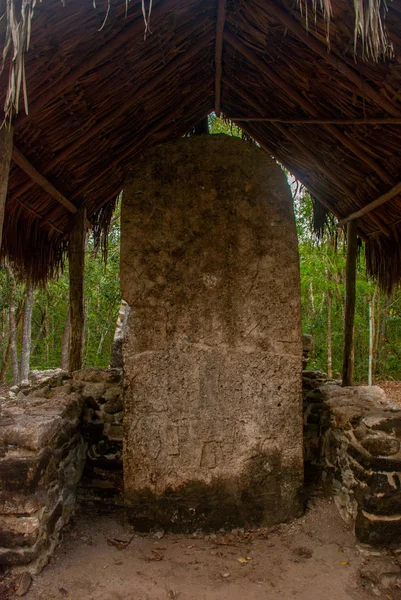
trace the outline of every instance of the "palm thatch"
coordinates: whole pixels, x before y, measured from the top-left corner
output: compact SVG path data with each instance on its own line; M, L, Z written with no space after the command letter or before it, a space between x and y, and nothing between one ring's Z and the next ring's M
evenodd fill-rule
M354 0L208 0L74 0L45 0L37 5L34 0L5 0L4 16L0 23L3 57L0 92L4 109L3 120L13 122L15 148L9 182L2 249L17 269L39 282L54 274L62 263L71 222L68 204L85 207L98 235L107 228L113 203L123 184L126 171L146 148L184 134L217 107L281 162L309 189L314 197L340 220L368 204L401 182L401 0ZM401 255L397 238L401 230L401 196L397 195L358 219L358 232L365 241L369 272L388 289L401 280ZM62 205L21 166L21 156L68 201Z

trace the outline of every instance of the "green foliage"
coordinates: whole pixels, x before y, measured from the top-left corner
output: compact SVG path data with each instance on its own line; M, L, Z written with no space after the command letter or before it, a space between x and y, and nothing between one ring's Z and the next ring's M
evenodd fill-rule
M343 324L345 289L344 285L346 245L341 232L327 230L319 241L313 233L313 208L310 194L287 172L294 197L294 205L299 243L303 332L312 334L315 343L309 367L326 371L328 358L328 308L330 296L332 304L332 353L333 375L339 377L342 369ZM118 205L108 239L108 261L105 267L101 257L95 252L93 238L88 241L86 255L85 282L85 307L86 329L84 356L84 366L108 366L111 348L120 301L119 276L120 220ZM357 292L355 326L355 381L367 381L369 338L369 303L373 298L375 332L374 345L374 377L401 379L401 292L395 292L391 299L386 298L366 276L363 252L361 252L357 273ZM31 368L47 368L59 366L60 362L62 342L69 302L68 268L59 278L48 283L46 289L36 289L33 313ZM10 291L8 278L4 269L0 273L0 354L3 364L6 359L9 336L9 324L8 320ZM211 114L209 118L209 129L211 133L221 133L242 137L243 133L240 128ZM16 316L21 315L25 294L25 286L18 283L15 296ZM20 344L21 323L19 323L18 338ZM6 377L10 381L10 365Z
M100 255L95 252L93 238L89 238L86 250L85 279L85 314L86 324L85 329L84 366L94 366L105 367L109 364L111 348L119 308L121 300L119 282L119 268L120 224L119 206L116 211L108 240L108 260L106 266ZM50 281L44 289L36 289L32 320L31 369L53 368L60 366L62 341L69 305L69 279L68 266L58 279ZM5 270L0 269L0 288L2 292L0 298L0 313L2 317L0 336L0 355L3 363L5 361L9 335L8 322L9 298L9 285ZM21 283L17 285L16 305L21 308L23 303L25 286ZM7 366L6 381L11 382L10 364ZM20 326L17 338L20 345Z

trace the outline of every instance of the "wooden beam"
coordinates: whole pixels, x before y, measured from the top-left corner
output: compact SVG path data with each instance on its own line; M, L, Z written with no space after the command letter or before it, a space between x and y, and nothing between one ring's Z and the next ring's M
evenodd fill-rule
M321 118L317 119L311 118L296 118L274 117L229 117L232 121L245 122L264 122L290 124L315 125L324 125L328 124L357 126L366 125L383 125L388 126L401 125L401 118L390 117L384 118L379 118L371 117L363 119L364 118Z
M296 136L295 136L283 125L279 123L275 123L271 125L279 130L282 135L290 142L299 148L302 155L309 161L311 168L315 167L319 171L338 188L343 191L345 196L352 198L354 202L361 206L361 202L354 192L342 181L337 178L332 169L328 168L318 160L305 143ZM257 111L262 111L263 107L247 92L242 89L238 90L233 81L229 78L224 76L224 83L244 99L246 103L253 107ZM371 215L371 219L381 230L387 237L391 237L391 232L378 216ZM332 211L334 215L338 217L338 212Z
M222 64L223 44L224 40L223 35L226 17L227 0L218 0L218 5L216 31L215 54L215 112L218 117L220 116L221 108L221 93L222 71Z
M12 152L13 134L13 130L5 125L0 129L0 252L2 245L2 236L5 210L5 206L7 195L10 166Z
M356 286L356 271L357 249L357 228L356 221L350 221L347 226L347 247L346 270L346 291L345 308L344 331L344 348L343 361L342 386L349 386L353 385L354 360L354 324L355 308Z
M266 4L258 2L259 6L265 11L267 6L267 13L276 17L281 24L288 30L292 31L299 40L319 56L334 69L354 84L359 93L362 98L368 98L375 104L380 107L393 116L401 116L401 110L373 87L355 70L325 45L320 42L306 31L305 27L298 22L295 18L274 2Z
M70 213L77 213L77 208L40 173L34 167L14 145L12 152L12 159L34 182L40 186L58 202L66 208Z
M78 66L62 76L60 79L50 81L47 87L41 88L38 95L29 107L29 114L22 113L15 120L15 127L18 128L31 118L42 108L54 99L58 99L62 93L66 91L71 85L75 85L80 78L93 69L104 60L109 60L111 53L123 48L126 43L132 44L137 35L138 43L143 43L144 23L142 13L138 11L138 18L133 21L124 29L115 35L95 53L85 58L85 60L80 60ZM157 3L152 10L152 20L155 21L160 17L168 10L173 10L181 4L180 0L165 0L161 3ZM98 42L101 43L101 37Z
M213 78L202 81L202 87L189 97L184 97L184 101L176 107L174 112L169 112L158 121L148 130L143 132L143 137L141 137L137 143L133 145L129 145L114 156L114 160L106 165L104 169L99 169L96 175L92 178L85 181L74 193L73 197L77 199L84 193L108 172L112 171L119 164L130 156L135 156L135 154L145 143L148 139L165 127L173 121L178 118L193 106L194 101L199 97L205 87L209 87L213 82ZM196 122L205 117L211 112L213 105L212 102L205 111L194 121ZM186 132L183 130L182 135Z
M309 114L319 119L321 116L315 106L310 102L269 66L258 54L245 44L237 37L227 31L225 34L226 41L236 50L241 54L263 74L265 74L278 88L285 92L286 96L296 105L300 106ZM392 179L381 165L374 160L371 156L356 143L344 134L333 125L323 125L330 134L335 138L353 154L368 165L385 183L393 184Z
M214 38L214 32L211 30L204 36L198 40L184 53L180 53L172 60L144 85L133 89L128 96L127 100L121 103L117 109L113 110L73 142L64 147L53 159L46 167L46 171L49 172L96 135L102 132L118 118L124 115L137 103L149 93L166 82L177 70L182 63L183 56L187 60L191 60L198 52L206 47ZM19 188L15 194L19 196L26 193L32 186L32 182L28 182Z
M85 255L86 227L86 209L82 206L72 218L72 227L69 238L69 246L68 250L69 264L70 304L70 314L71 340L69 366L71 372L78 370L82 368L82 363L85 319L84 318L84 277Z
M344 225L365 215L376 209L378 207L389 201L399 194L401 193L401 181L390 190L376 199L359 210L351 214L347 217L339 221L337 225L339 227Z

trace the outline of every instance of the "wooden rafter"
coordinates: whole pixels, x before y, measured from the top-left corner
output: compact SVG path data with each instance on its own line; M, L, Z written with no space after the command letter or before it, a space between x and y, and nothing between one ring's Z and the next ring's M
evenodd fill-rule
M21 127L27 120L32 118L38 111L54 99L57 98L71 86L76 84L77 80L93 69L103 61L109 59L111 54L124 46L128 42L132 43L136 36L139 42L143 39L144 27L144 23L142 13L138 13L138 18L110 40L110 41L93 54L80 61L78 66L62 76L56 81L52 81L42 91L29 106L29 115L22 112L15 121L16 128ZM152 10L152 19L154 20L161 16L166 10L171 10L180 5L180 0L165 0L161 3L156 4Z
M191 106L196 98L199 98L200 90L196 89L194 93L189 96L184 98L184 101L177 106L175 112L170 112L146 131L146 135L137 142L134 146L130 146L120 151L114 158L113 162L107 164L104 169L100 169L94 177L84 182L78 189L74 191L73 199L78 198L99 180L103 177L105 173L109 172L119 164L130 156L134 156L136 151L146 143L146 141L181 115ZM207 110L197 120L197 122L208 115L212 109L213 104L210 104ZM202 90L204 85L209 86L214 82L212 77L203 82Z
M369 214L373 210L394 198L396 196L401 193L401 182L399 182L390 190L376 199L359 210L351 214L347 217L339 221L338 226L342 226L365 215Z
M267 13L277 18L282 25L287 29L293 32L297 38L314 52L333 68L347 79L353 83L363 98L368 98L376 105L382 108L395 117L401 115L400 109L396 106L361 77L359 73L351 67L337 55L333 52L329 52L326 46L320 42L306 31L304 27L291 15L284 10L274 1L264 5L264 11L268 5Z
M40 186L58 202L66 208L71 213L76 213L77 209L63 194L56 189L54 185L49 182L24 156L14 145L12 152L12 159L34 182Z
M135 87L128 96L127 100L121 103L119 107L108 114L102 119L73 142L64 147L46 166L46 171L49 172L77 150L85 143L103 131L119 118L130 110L136 104L159 86L166 83L181 65L183 60L190 60L208 45L214 38L214 31L210 30L184 53L180 53L154 76L149 81L146 85ZM32 182L26 182L15 194L19 196L27 192L32 186Z
M292 135L282 124L276 123L271 125L279 130L282 135L292 143L297 146L304 157L319 171L338 188L343 192L345 196L361 206L361 202L354 192L343 182L337 178L332 169L328 168L318 160L305 144L298 138ZM239 95L250 105L257 111L262 111L263 107L248 93L242 89L238 90L234 82L228 78L224 76L224 82ZM371 220L377 225L386 236L390 237L390 232L388 228L377 215L370 215ZM339 218L337 211L332 212Z
M300 106L310 115L317 118L321 116L315 106L299 93L275 71L255 52L238 38L229 32L226 31L225 38L230 45L241 54L263 74L271 80L280 90L285 92L288 98L293 101L296 105ZM350 139L333 125L323 125L326 130L353 154L368 165L383 181L392 185L393 181L383 167L355 142Z
M218 4L216 28L215 57L215 112L218 117L220 116L221 104L221 93L222 73L223 69L222 64L223 47L224 39L223 35L226 17L227 4L227 0L217 0Z

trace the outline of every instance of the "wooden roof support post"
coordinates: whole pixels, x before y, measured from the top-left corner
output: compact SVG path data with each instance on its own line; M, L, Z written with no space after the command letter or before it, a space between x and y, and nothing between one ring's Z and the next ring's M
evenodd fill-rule
M82 206L72 218L73 224L70 234L69 241L69 274L70 296L70 324L71 338L69 368L71 372L82 368L82 362L84 335L84 277L85 255L86 227L86 209Z
M0 250L2 243L2 236L6 199L7 195L9 174L12 151L13 133L12 129L8 129L5 125L0 130Z
M223 36L226 17L226 12L227 0L218 0L216 32L215 53L215 113L220 118L221 100L222 66L223 42Z
M344 330L344 347L343 362L342 385L347 386L353 385L354 359L354 324L355 308L356 286L356 271L357 249L357 221L350 221L347 226L347 247L346 270L346 292Z

